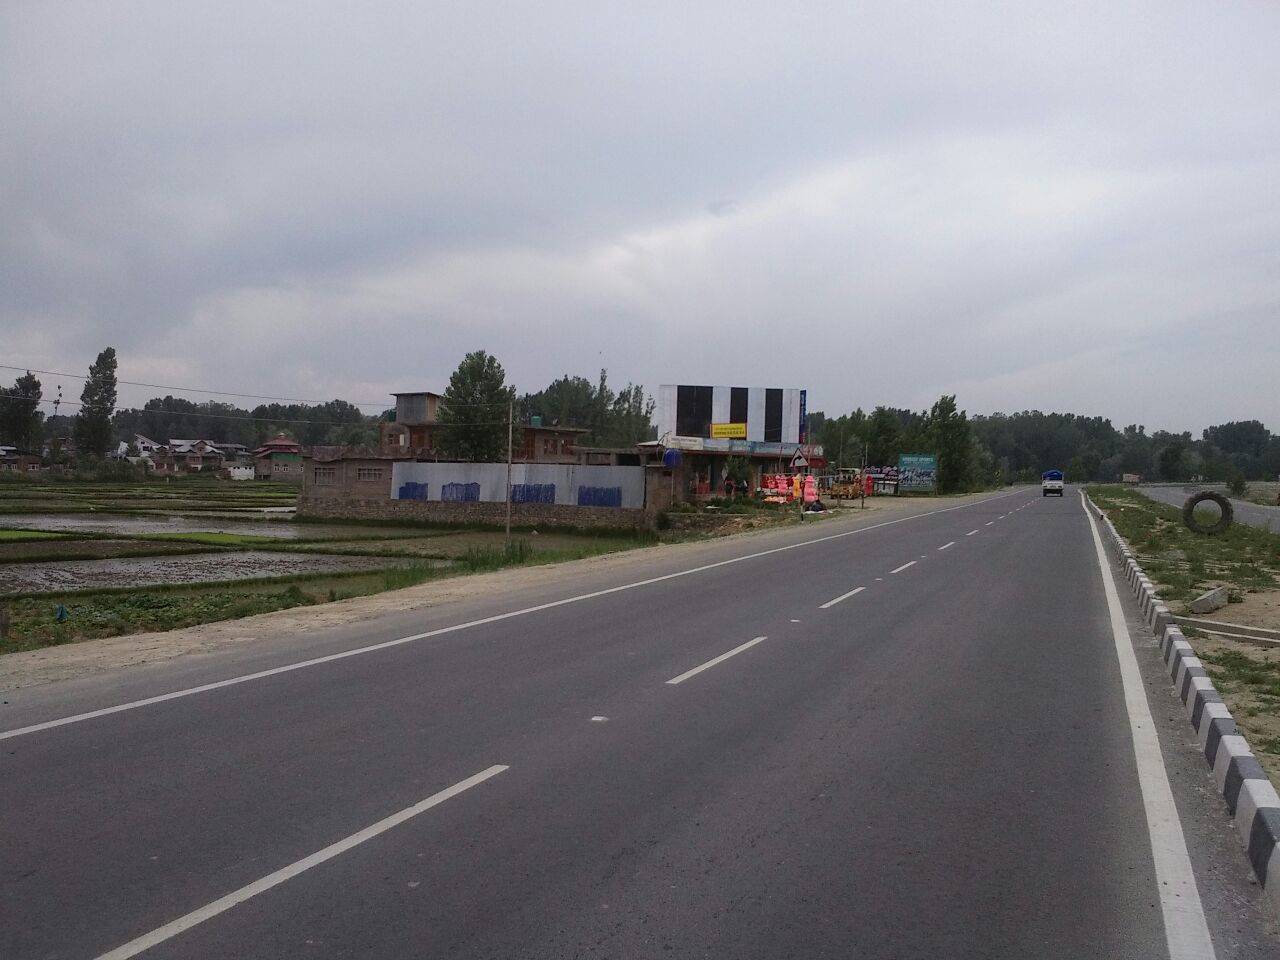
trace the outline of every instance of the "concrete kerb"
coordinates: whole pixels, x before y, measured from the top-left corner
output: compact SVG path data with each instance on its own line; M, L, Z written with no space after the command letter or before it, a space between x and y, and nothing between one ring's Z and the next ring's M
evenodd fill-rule
M1280 796L1257 760L1190 643L1172 619L1171 609L1162 601L1131 550L1110 521L1091 499L1085 499L1104 524L1147 625L1151 629L1176 693L1183 704L1218 789L1223 796L1246 855L1276 914L1280 916Z

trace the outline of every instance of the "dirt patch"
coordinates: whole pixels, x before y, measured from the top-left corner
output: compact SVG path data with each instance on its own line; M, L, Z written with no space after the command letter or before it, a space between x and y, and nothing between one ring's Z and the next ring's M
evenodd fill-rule
M13 563L3 567L4 589L11 593L47 592L225 581L306 574L380 569L395 566L403 560L378 557L352 557L260 551L235 551L216 553L192 553L189 549L180 555L133 558L113 558L98 560L74 560L51 563Z
M392 540L371 540L316 543L297 547L297 551L327 554L452 558L460 558L475 550L501 550L506 542L505 534L499 531L459 531L435 533L429 536L400 538ZM632 548L648 542L632 536L596 536L554 532L543 533L522 532L513 534L513 540L525 542L535 555L562 553L603 552Z
M1273 782L1280 785L1280 647L1259 647L1214 636L1191 636L1187 638L1201 659L1250 746Z
M1280 630L1280 590L1269 590L1243 594L1239 602L1233 602L1211 614L1205 615L1207 619L1223 622L1276 630Z
M329 524L298 523L276 516L258 519L228 520L213 515L193 517L174 514L130 515L99 513L77 513L49 514L0 514L0 528L128 535L146 535L204 532L238 534L285 539L321 539L335 537L368 536L372 529L366 526ZM379 535L390 538L402 535L394 529Z
M182 543L161 543L150 541L118 540L49 540L21 543L0 543L0 565L26 561L41 561L87 559L100 559L128 556L154 556L190 553L200 551L200 547ZM6 567L0 567L0 592L14 588L7 586Z

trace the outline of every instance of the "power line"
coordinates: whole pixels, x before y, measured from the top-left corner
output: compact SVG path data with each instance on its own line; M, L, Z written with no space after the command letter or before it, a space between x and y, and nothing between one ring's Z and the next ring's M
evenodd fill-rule
M269 424L351 426L360 425L360 421L306 420L284 419L273 417L261 417L200 413L174 410L166 408L132 408L123 412L136 413L144 416L149 414L166 415L173 417L191 417L203 419L226 420ZM33 403L53 405L60 401L42 399L33 401L31 398L0 395L0 400L24 403ZM499 421L474 423L468 422L460 425L467 427L480 426L506 426L509 420L504 419ZM61 404L76 407L83 407L84 403L62 399Z
M311 400L242 393L124 380L116 378L118 384L164 390L232 397L243 399L268 400L276 402L297 403L312 405L325 405L333 400ZM56 377L64 377L81 380L89 379L87 375L37 369L28 367L0 364L0 369L22 371ZM451 408L500 406L506 406L507 400L470 404L447 404ZM357 407L375 407L387 409L389 405L385 402L372 402L342 401Z

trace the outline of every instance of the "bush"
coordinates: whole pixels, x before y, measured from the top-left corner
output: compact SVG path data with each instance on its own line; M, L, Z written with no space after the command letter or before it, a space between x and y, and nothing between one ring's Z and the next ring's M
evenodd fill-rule
M471 572L494 570L507 566L524 563L534 554L528 540L514 540L506 543L500 549L489 546L472 546L458 559L458 565Z
M1238 497L1242 497L1248 492L1248 486L1243 474L1238 471L1234 471L1228 479L1226 483L1228 491L1234 496Z

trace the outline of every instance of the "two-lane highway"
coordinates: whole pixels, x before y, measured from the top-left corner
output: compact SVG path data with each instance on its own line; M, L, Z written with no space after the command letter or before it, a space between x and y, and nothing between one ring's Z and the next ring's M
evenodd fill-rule
M1025 490L857 528L826 524L669 552L584 582L364 625L364 636L317 637L303 656L291 645L124 675L117 698L103 682L52 686L11 698L3 749L0 950L2 957L944 957L1189 957L1166 938L1173 877L1159 875L1146 808L1100 565L1090 524L1075 494L1049 501Z

